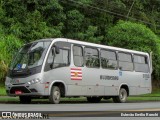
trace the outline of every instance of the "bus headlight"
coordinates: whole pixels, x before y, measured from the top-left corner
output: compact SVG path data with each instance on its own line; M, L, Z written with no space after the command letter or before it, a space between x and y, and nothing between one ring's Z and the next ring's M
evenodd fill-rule
M28 82L29 85L37 83L39 83L41 80L38 78L31 80Z

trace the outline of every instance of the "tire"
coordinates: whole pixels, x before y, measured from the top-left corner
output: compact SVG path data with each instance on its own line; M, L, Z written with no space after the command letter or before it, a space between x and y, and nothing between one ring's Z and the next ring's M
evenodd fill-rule
M99 103L101 101L102 97L87 97L87 101L91 103Z
M112 98L114 103L125 103L127 100L127 93L126 89L122 88L121 88L119 92L119 96L116 96Z
M31 102L31 97L27 96L19 96L20 103L25 104L30 104Z
M50 97L49 96L49 101L53 104L59 104L60 103L61 93L59 87L55 86L53 86L51 90Z

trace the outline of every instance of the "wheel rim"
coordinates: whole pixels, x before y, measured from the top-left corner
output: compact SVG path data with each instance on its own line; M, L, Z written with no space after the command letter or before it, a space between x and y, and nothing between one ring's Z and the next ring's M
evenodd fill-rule
M126 100L126 96L127 96L125 91L122 90L120 93L120 97L121 101L125 101Z
M53 97L54 101L58 102L60 99L60 92L57 90L56 90L53 95Z

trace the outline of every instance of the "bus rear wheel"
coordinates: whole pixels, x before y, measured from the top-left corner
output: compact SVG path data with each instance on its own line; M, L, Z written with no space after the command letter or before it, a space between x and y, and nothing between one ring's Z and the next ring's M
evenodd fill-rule
M27 96L19 96L20 103L24 104L28 104L31 103L31 97Z
M87 97L87 101L91 103L99 103L101 101L102 97Z
M121 88L119 92L119 96L116 96L112 98L114 103L125 103L127 100L127 93L126 89L122 88Z
M51 95L50 93L49 101L54 104L58 104L60 101L61 94L60 90L58 86L53 86L51 90Z

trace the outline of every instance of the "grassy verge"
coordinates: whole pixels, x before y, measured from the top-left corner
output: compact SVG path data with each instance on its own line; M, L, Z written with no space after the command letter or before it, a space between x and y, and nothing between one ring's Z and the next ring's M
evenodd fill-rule
M0 95L0 101L1 103L14 102L18 102L19 101L18 97L1 97Z
M128 101L136 101L134 102L138 101L136 102L143 101L160 101L160 97L146 97L140 96L142 97L128 97Z

